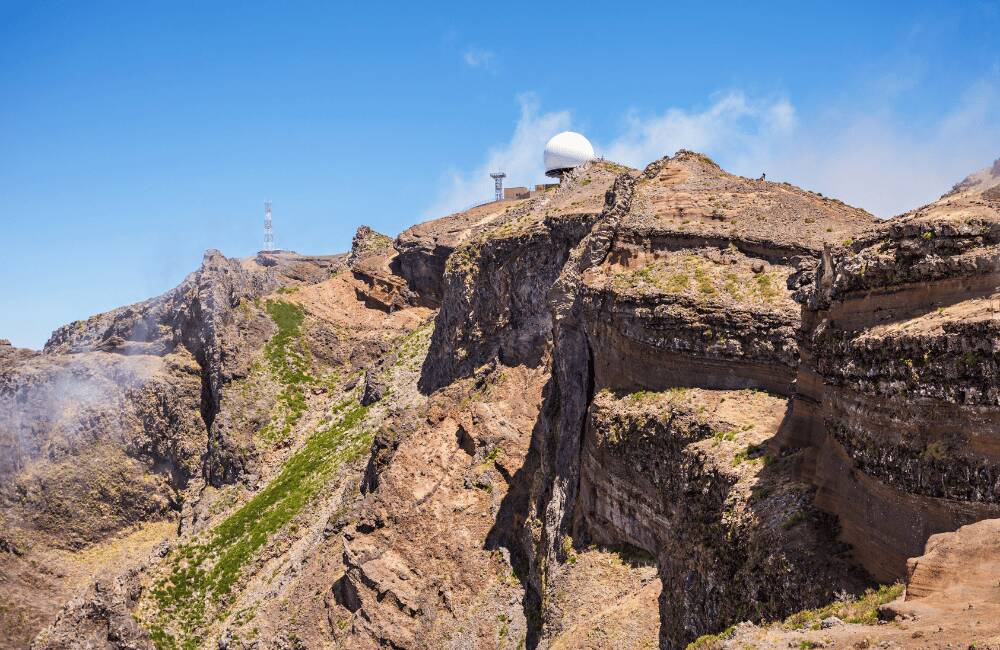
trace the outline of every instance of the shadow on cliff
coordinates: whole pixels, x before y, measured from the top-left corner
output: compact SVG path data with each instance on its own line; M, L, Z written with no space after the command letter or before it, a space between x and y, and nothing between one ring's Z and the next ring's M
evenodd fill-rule
M796 407L802 406L793 395L788 401L782 421L773 436L760 444L747 446L744 461L760 462L761 466L750 487L748 506L755 523L749 534L742 567L735 567L749 584L758 588L758 596L767 594L767 607L773 615L782 616L805 607L816 607L832 600L838 592L859 593L872 584L872 579L853 559L851 546L839 540L839 523L837 517L818 508L815 503L817 489L813 478L816 451L809 439L816 434L816 422L805 419ZM785 591L769 589L763 584L754 584L751 574L759 572L765 576L775 557L781 557L802 576L812 576L807 580L792 581ZM780 554L765 548L773 542L781 548ZM760 608L760 602L753 604L754 608Z
M581 457L581 478L590 482L589 492L582 490L573 508L585 510L577 520L574 542L614 546L630 542L655 557L662 589L659 601L661 647L683 647L700 635L714 633L740 621L775 621L801 610L818 607L833 601L841 589L854 594L871 583L852 566L848 547L837 540L836 519L814 508L815 489L807 480L811 449L796 443L802 437L791 401L784 403L779 426L764 441L744 428L723 422L693 426L660 418L662 403L646 402L651 410L644 412L641 399L623 407L618 400L636 392L630 388L609 397L604 420L600 410L590 412ZM606 501L615 499L596 486L606 481L630 487L620 493L617 509ZM616 442L605 446L593 432L617 430ZM697 417L697 402L691 402L690 415Z
M554 380L550 378L543 390L543 403L532 431L529 449L523 465L512 475L502 474L508 485L508 490L500 505L495 521L486 538L484 549L489 550L506 549L510 555L510 560L514 573L524 589L523 610L527 624L526 645L527 650L535 649L541 640L542 628L542 617L541 596L531 572L531 555L534 542L530 527L526 522L531 518L535 504L532 498L532 487L541 466L542 446L548 438L548 428L551 414L554 410L556 401ZM547 494L542 494L542 500L547 499Z
M816 491L811 482L813 448L809 443L811 422L796 412L791 398L773 437L742 449L733 464L754 463L745 467L753 472L743 523L734 527L727 514L736 479L730 472L703 466L685 479L680 473L657 490L663 495L690 482L699 483L700 499L685 498L683 490L668 501L682 506L672 512L677 521L672 540L658 548L640 549L656 557L663 590L660 597L661 638L670 644L690 641L699 634L715 632L739 620L778 620L804 608L821 606L833 600L841 589L855 594L871 584L870 578L857 569L851 559L849 546L837 540L837 520L813 506ZM483 546L487 550L507 549L514 573L524 589L523 610L527 624L526 648L537 648L544 632L539 569L532 560L536 544L529 521L542 512L549 497L549 477L540 476L551 440L550 427L558 407L555 384L551 377L544 390L542 407L532 431L529 452L522 466L512 475L503 474L509 488ZM667 449L647 449L642 455L667 460L661 453L672 455L681 473L690 463L684 460L686 444ZM602 544L611 547L630 541L600 535ZM684 592L689 607L677 610L677 592ZM580 541L586 541L590 531L581 531Z

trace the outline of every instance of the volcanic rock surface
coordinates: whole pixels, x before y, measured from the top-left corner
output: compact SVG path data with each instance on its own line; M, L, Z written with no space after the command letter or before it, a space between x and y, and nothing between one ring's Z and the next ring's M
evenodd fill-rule
M565 174L559 186L527 199L491 203L412 227L393 240L362 225L348 254L310 257L276 250L238 261L209 250L202 267L165 295L60 327L40 352L0 345L0 646L18 648L540 648L949 647L1000 645L996 571L1000 417L995 303L1000 304L1000 163L965 180L937 202L884 222L855 207L789 185L734 176L701 154L682 151L637 171L599 159Z
M1000 255L1000 178L996 166L966 179L938 201L888 221L874 231L825 256L818 268L816 283L798 294L804 305L800 345L803 361L799 370L797 411L814 426L801 428L803 436L790 444L807 444L817 451L811 481L819 487L818 503L840 518L844 541L852 544L859 562L881 582L904 576L907 558L920 554L928 536L998 514L998 405L996 352L998 348L997 287Z

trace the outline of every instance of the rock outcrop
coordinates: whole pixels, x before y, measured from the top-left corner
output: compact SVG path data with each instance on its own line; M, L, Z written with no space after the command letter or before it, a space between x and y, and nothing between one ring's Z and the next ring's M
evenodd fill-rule
M443 276L444 301L436 319L433 342L421 380L421 389L430 391L470 374L479 366L495 358L508 365L538 366L551 338L552 325L547 307L548 293L573 249L587 233L605 206L606 196L619 172L631 173L624 168L604 162L594 162L582 166L564 177L560 186L542 195L513 205L491 220L490 226L471 236L449 257Z
M661 393L597 393L589 409L581 454L579 494L576 501L573 544L635 547L656 558L661 585L660 634L664 647L676 647L736 620L773 620L801 608L826 604L840 591L857 592L866 582L843 558L843 549L835 543L835 520L812 507L813 489L793 479L797 456L773 457L765 448L784 421L788 400L755 390L727 391L677 388Z
M998 504L1000 395L997 389L996 354L1000 344L996 305L1000 283L1000 176L986 170L965 180L938 201L886 222L874 231L823 256L815 285L798 294L804 305L800 344L803 360L799 373L796 409L805 425L789 446L807 446L816 451L810 480L819 487L817 504L840 518L843 540L853 545L858 560L881 582L903 577L907 559L920 553L928 536L988 517L1000 516Z
M696 646L703 650L741 650L746 647L761 648L813 647L834 648L894 647L899 648L992 648L1000 646L1000 632L997 573L999 520L991 519L964 526L953 532L930 536L922 555L908 560L905 592L900 585L868 591L857 600L844 596L821 609L798 612L783 621L765 626L743 624L699 640Z
M256 260L232 260L209 250L200 269L186 278L178 287L157 298L72 323L53 332L42 354L2 347L0 381L0 516L13 546L36 558L52 549L81 550L98 544L107 545L145 523L171 519L181 512L190 520L186 499L206 485L222 486L256 472L260 455L254 435L267 421L275 396L228 390L253 373L253 358L268 335L276 329L269 315L253 303L266 293L328 278L340 263L336 258L308 258L288 253L261 254ZM47 560L58 572L65 559ZM31 616L45 617L44 608Z
M409 286L425 305L434 308L440 307L444 294L443 278L447 261L452 252L466 240L504 216L510 210L518 207L524 201L489 202L461 212L413 226L402 233L396 239L394 245L398 253L393 265L397 274L406 280Z
M595 394L602 390L629 392L694 387L713 389L759 389L790 397L798 359L794 335L800 321L788 287L805 282L826 241L872 227L875 219L862 211L789 186L729 176L705 156L682 151L676 156L652 164L640 175L620 175L609 195L606 209L564 267L554 287L550 305L554 323L553 377L558 395L542 465L547 479L538 495L539 518L544 522L536 562L550 565L566 558L560 539L594 535L579 510L588 506L576 494L589 479L584 473L597 467L581 462L588 412ZM715 584L731 579L726 569L705 564L685 580L692 588L682 604L663 596L660 621L678 621L660 628L664 647L676 647L747 612L753 601L727 603L730 611L703 609ZM796 592L802 585L787 584L788 592L771 596L787 608L797 598L820 598L820 593ZM670 554L648 535L640 546L659 558L662 579ZM605 544L637 542L610 528L599 535ZM555 588L536 576L539 591ZM750 584L733 586L749 595L754 590ZM773 609L758 616L773 616L782 606Z
M408 229L394 240L362 226L349 254L311 257L276 250L238 261L210 250L201 268L163 296L61 327L40 353L0 343L0 634L15 647L202 648L678 648L938 646L940 641L997 642L995 569L1000 465L996 306L1000 301L1000 163L963 181L939 201L883 223L851 206L789 185L733 176L701 154L683 151L638 171L597 159L564 175L559 186L526 199L486 204Z
M512 646L525 637L528 626L519 575L525 566L512 537L519 530L527 488L513 477L526 459L546 377L542 370L485 368L475 377L460 381L428 398L417 398L411 409L392 420L392 431L376 434L378 453L369 469L378 480L366 480L365 497L355 519L343 528L343 575L333 584L334 607L330 611L339 644L350 648L421 647L490 648Z
M392 267L397 261L398 256L393 247L393 240L386 236L376 232L366 226L362 226L357 231L352 242L352 250L347 260L347 265L357 280L365 284L357 290L357 297L365 302L367 306L385 311L394 311L419 303L419 296L409 289L406 280L393 272Z

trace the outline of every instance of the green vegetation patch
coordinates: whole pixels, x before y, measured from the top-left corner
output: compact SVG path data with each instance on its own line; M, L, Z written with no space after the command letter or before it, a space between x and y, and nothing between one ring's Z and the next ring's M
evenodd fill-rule
M644 549L625 543L601 547L589 547L592 548L598 548L610 554L611 558L613 564L622 565L626 565L632 568L643 567L656 567L656 557Z
M574 545L572 537L568 535L564 535L561 539L561 550L567 564L575 564L577 560L577 556L574 549Z
M361 252L365 253L388 250L392 248L394 241L391 237L373 230L369 230L368 234L361 247Z
M686 650L709 650L717 647L720 642L730 638L735 630L735 626L729 626L724 630L716 634L708 634L700 636L694 641L690 643L686 646Z
M807 629L818 629L821 621L832 616L839 618L847 623L873 625L878 622L878 608L902 595L905 587L901 582L867 589L862 595L842 598L821 608L801 611L791 615L782 623L782 627L792 630Z
M424 323L411 332L398 339L395 347L396 365L422 363L422 359L426 354L433 331L434 321L433 319Z
M445 265L446 271L446 275L455 274L462 275L467 286L471 283L471 277L478 268L482 254L482 242L477 239L473 239L464 243L454 250L448 257Z
M614 399L629 408L621 413L613 414L603 432L604 443L613 447L626 443L635 432L640 432L649 422L650 417L666 423L678 409L688 410L693 389L685 387L675 387L660 391L641 390L632 392L603 389L598 393L601 401ZM635 408L639 409L638 412L630 410Z
M155 582L149 593L157 611L147 630L159 649L197 648L203 640L200 635L206 623L224 618L232 587L245 574L245 569L272 536L289 524L318 493L338 468L364 454L370 446L372 434L358 426L368 409L349 400L334 408L335 418L330 424L312 434L300 450L289 459L278 476L241 508L198 539L178 547L165 559L170 572ZM294 312L282 312L294 321Z
M634 291L644 295L659 293L678 295L682 294L710 298L724 297L740 303L756 303L773 304L783 297L784 275L776 269L754 273L722 263L714 262L699 255L670 256L638 268L616 273L612 278L612 286L619 292Z
M506 221L484 231L475 237L481 245L491 240L497 240L513 238L526 234L538 221L535 215L531 213L527 213Z
M279 330L264 346L264 358L268 368L282 386L281 392L277 395L278 413L274 414L270 422L259 432L262 438L272 442L287 439L306 409L306 388L318 381L311 373L311 357L302 330L306 312L298 305L280 300L270 300L265 303L265 309Z
M629 171L629 168L623 165L605 160L603 160L598 163L598 166L602 167L611 172L615 174L620 174Z
M770 464L774 460L766 454L766 450L764 445L750 444L743 450L737 453L731 462L732 466L738 466L746 462L756 461L760 461L765 465Z
M878 623L878 608L902 595L905 587L901 582L867 589L863 594L856 596L845 596L830 604L820 608L801 611L791 615L778 625L787 630L818 630L822 620L831 617L836 617L850 624L874 625ZM705 634L686 646L686 650L709 650L720 647L722 642L732 637L736 626L729 626L724 630L715 634ZM822 647L816 642L804 640L796 645L800 648Z
M692 389L685 387L674 387L659 391L641 390L616 394L608 389L602 389L602 393L618 397L622 395L632 404L638 404L652 400L665 399L668 404L672 405L684 401L689 395Z

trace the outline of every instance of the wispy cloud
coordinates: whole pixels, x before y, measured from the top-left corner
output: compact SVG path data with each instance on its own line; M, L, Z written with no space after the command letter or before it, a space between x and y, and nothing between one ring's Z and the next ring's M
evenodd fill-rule
M638 167L683 148L709 153L725 151L729 155L748 155L793 132L797 123L795 108L785 99L763 100L751 100L741 92L731 92L720 96L704 110L688 110L672 107L661 114L644 117L633 111L625 116L625 131L604 148L606 158Z
M955 183L1000 156L1000 79L995 75L970 87L938 118L915 128L896 110L897 94L887 92L876 106L851 109L833 105L805 117L786 99L754 100L739 92L726 93L702 111L672 108L659 115L644 118L629 114L624 131L605 148L606 157L639 167L683 147L707 153L731 172L754 177L766 171L769 179L782 180L844 200L886 218L934 200Z
M471 68L477 68L484 69L491 72L495 71L496 54L492 51L476 47L469 47L463 54L463 59L467 66Z
M572 121L568 110L540 113L538 99L530 93L517 97L520 104L520 116L510 140L505 144L489 151L484 162L472 171L464 173L456 170L449 171L443 178L442 188L436 201L424 214L428 217L442 216L490 199L492 194L492 180L488 177L491 171L502 170L507 174L506 185L511 186L532 184L544 178L542 151L548 139L557 132L567 129Z
M835 197L884 217L892 216L934 200L967 175L989 164L1000 155L1000 86L995 78L978 83L956 98L948 110L937 118L919 126L909 124L891 104L864 111L830 111L805 121L791 134L743 155L727 156L729 165L736 173L753 174L766 169L769 177L790 182Z
M738 90L719 94L702 108L673 107L659 113L643 115L634 110L625 114L621 131L596 150L606 158L640 168L683 147L708 154L733 173L755 177L766 171L768 179L785 181L844 200L886 218L934 200L962 178L1000 158L1000 75L993 75L965 90L939 118L912 126L897 108L900 97L893 92L879 98L876 105L862 108L830 105L804 116L788 98L753 98ZM570 111L541 113L535 96L522 96L522 111L510 143L489 152L485 163L470 173L449 172L436 204L426 212L428 217L438 216L488 198L492 185L487 173L497 168L508 172L510 184L528 184L543 181L542 150L548 137L571 126Z

